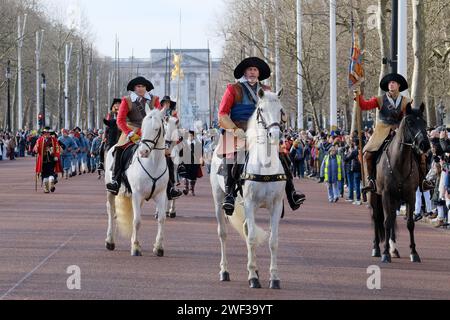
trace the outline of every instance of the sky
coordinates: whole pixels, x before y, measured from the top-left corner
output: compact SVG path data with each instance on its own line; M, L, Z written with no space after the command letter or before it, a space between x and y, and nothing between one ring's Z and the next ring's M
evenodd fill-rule
M120 58L130 58L133 50L135 58L149 58L151 49L165 48L171 43L172 48L180 48L180 9L181 11L181 49L196 49L207 48L209 40L212 57L217 58L221 57L223 43L216 36L217 27L216 22L225 7L223 0L77 0L43 0L44 4L53 12L69 24L71 21L79 21L78 17L82 16L87 18L93 38L94 45L102 55L114 57L115 53L115 37L118 36L120 44ZM73 25L80 25L77 22Z

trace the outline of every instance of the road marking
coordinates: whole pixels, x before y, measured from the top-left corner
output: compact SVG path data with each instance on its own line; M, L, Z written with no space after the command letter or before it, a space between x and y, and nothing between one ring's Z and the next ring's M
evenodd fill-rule
M0 295L0 300L2 300L19 286L26 280L43 265L52 257L68 244L77 234L74 234L57 248L49 255L44 259L32 270L27 274L12 287L1 296Z

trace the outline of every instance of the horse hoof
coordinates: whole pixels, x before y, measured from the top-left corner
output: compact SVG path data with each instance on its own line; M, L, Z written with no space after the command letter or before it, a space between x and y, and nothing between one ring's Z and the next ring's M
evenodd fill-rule
M391 255L394 259L395 258L400 259L400 255L398 250L396 248L395 251L392 252Z
M176 212L172 212L174 213L170 213L169 217L173 219L174 218L176 218Z
M114 251L115 249L115 245L114 243L110 243L106 242L106 249L110 251Z
M372 253L372 257L381 257L381 253L380 249L373 249Z
M221 272L220 275L220 281L223 282L229 282L230 280L230 274L227 272Z
M261 285L259 279L255 278L253 278L249 280L249 287L253 289L257 289L261 288Z
M271 280L269 284L269 288L272 289L277 289L277 290L281 289L280 280Z
M166 217L170 217L170 213L168 212L166 212Z
M382 263L391 263L391 256L386 254L383 254L382 259Z
M415 254L411 254L413 255L410 255L411 262L416 263L421 263L421 259L420 259L419 255Z
M162 249L155 249L154 252L155 255L159 257L163 257L164 255L164 250Z
M132 256L137 257L138 257L142 256L142 252L139 250L134 250L132 254Z

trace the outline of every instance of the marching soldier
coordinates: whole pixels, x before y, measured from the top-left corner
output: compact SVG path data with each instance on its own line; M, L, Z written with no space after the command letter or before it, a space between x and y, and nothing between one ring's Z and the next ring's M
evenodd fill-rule
M60 146L56 138L51 136L51 129L47 126L43 131L41 136L38 140L35 146L34 151L37 155L36 170L35 169L37 175L40 175L44 186L44 193L55 192L55 175L62 172L60 161Z

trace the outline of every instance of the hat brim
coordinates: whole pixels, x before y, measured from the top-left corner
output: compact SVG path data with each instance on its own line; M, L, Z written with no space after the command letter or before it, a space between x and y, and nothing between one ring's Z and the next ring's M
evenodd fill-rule
M153 90L154 88L153 84L148 80L143 77L137 77L129 82L127 86L127 90L130 91L134 91L135 87L138 85L144 85L146 88L147 92L149 92Z
M382 79L380 83L380 87L384 92L388 92L389 90L389 84L392 80L393 81L397 82L400 86L399 91L402 92L408 90L409 86L407 81L402 75L394 73L392 73L387 75Z
M165 99L167 100L161 100L160 102L161 106L164 102L170 102L170 107L171 109L175 109L175 108L177 104L176 102L169 100Z
M246 70L251 67L256 67L259 71L260 74L258 79L261 81L265 80L269 78L271 74L271 70L268 64L263 60L259 58L255 57L251 57L245 59L238 65L234 71L234 75L235 79L239 79L243 77L245 73Z

